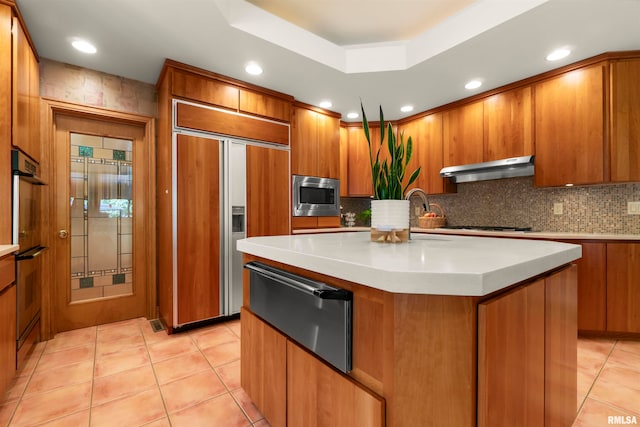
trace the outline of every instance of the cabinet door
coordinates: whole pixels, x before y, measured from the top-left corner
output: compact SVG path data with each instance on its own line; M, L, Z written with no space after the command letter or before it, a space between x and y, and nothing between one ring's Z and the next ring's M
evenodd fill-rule
M421 188L429 194L439 194L452 192L452 188L440 175L440 171L443 166L443 140L442 113L436 113L415 120L404 125L399 130L399 132L404 131L406 136L411 135L413 140L414 148L413 159L408 169L407 176L418 166L422 167L420 175L413 187Z
M347 197L349 194L348 189L349 191L348 170L348 159L349 153L348 149L349 145L348 136L348 132L346 127L341 126L340 129L340 168L339 166L340 171L339 175L340 181L340 197Z
M16 309L17 305L16 301L15 270L15 262L13 256L6 256L0 259L0 395L4 395L16 372Z
M606 325L607 277L606 268L606 244L602 243L582 243L582 258L576 261L578 268L578 308L577 321L579 330L590 331L606 331Z
M477 102L466 105L443 112L444 166L451 166L478 163L483 161L483 102Z
M525 87L494 95L484 100L484 150L483 161L489 161L534 154L533 143L532 106L531 87Z
M225 84L203 76L172 68L172 87L171 92L174 96L203 102L235 110L239 109L239 89L233 86Z
M478 427L507 426L535 427L544 425L545 380L545 345L544 341L545 325L545 280L540 280L478 305Z
M39 162L40 156L39 127L39 72L37 60L30 46L26 35L18 19L14 17L13 24L13 144L19 148L35 160Z
M239 108L241 112L253 114L287 122L291 121L291 102L268 95L245 90L240 90L239 97Z
M619 332L640 333L640 243L607 243L607 330L613 332Z
M247 145L246 157L247 165L247 237L274 235L285 235L290 233L290 213L289 152L284 150L257 146Z
M317 176L322 177L335 178L339 178L340 174L340 124L338 118L316 113L317 121Z
M3 243L10 242L12 238L11 194L12 190L11 159L11 154L12 100L12 93L11 81L12 65L11 61L12 43L11 34L12 16L11 7L5 4L0 4L0 55L3 59L0 63L0 200L4 200L0 205L0 239Z
M363 426L372 427L385 425L384 401L380 398L331 368L289 340L287 346L287 415L288 425L293 426L318 427L322 426L341 427Z
M545 427L562 427L571 425L576 415L577 383L577 267L573 265L545 278L545 368L544 372L545 390Z
M363 131L362 127L348 127L348 196L372 196L373 194L369 152L368 144ZM379 128L373 128L371 132L372 144L379 144Z
M286 337L244 308L241 308L241 385L256 406L273 427L286 427L286 371L287 367L286 358Z
M624 61L615 61L611 63L611 116L612 120L611 135L611 157L610 166L612 182L621 182L640 181L640 131L640 78L640 59Z
M599 64L594 66L575 70L535 85L535 185L540 186L562 186L568 184L589 184L602 183L604 179L604 65Z
M177 258L177 289L178 323L182 324L219 316L220 300L220 185L219 177L220 141L183 135L178 135L177 146Z
M317 113L305 108L296 107L293 112L290 147L291 147L291 173L295 175L302 175L317 176L318 149Z

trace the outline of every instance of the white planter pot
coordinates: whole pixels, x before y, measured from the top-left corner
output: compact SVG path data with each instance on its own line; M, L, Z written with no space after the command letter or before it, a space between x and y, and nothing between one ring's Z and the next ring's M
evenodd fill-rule
M407 200L371 200L371 240L373 241L397 243L406 242L408 238L410 223L410 202Z

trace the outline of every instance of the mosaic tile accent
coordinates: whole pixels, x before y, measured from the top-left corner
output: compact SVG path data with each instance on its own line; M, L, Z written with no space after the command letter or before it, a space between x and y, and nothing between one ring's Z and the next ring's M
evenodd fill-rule
M79 155L82 157L93 157L93 147L81 146L79 148Z
M94 281L93 277L84 277L86 278L81 278L79 279L80 283L79 282L80 289L88 288L92 288L94 285Z
M115 285L120 284L124 284L125 282L125 274L114 274L112 277L112 284Z
M126 160L126 155L125 151L119 150L113 150L113 159L116 160L122 160L122 161Z
M534 186L532 177L523 177L461 184L457 186L458 193L447 195L431 195L428 202L440 204L444 209L448 225L476 225L530 227L535 231L581 233L627 234L640 234L640 215L627 215L627 201L640 201L640 183L583 186L552 188L539 188ZM367 208L368 198L341 198L342 213L352 211L357 213ZM564 215L553 215L553 203L562 203ZM416 198L412 203L412 212L421 202ZM412 226L417 226L416 216L412 213ZM356 222L356 225L369 225Z

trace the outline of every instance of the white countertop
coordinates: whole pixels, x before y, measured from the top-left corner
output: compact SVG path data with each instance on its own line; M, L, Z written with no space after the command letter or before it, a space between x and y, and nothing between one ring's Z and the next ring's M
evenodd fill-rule
M0 257L3 257L7 255L11 254L19 250L19 245L0 245Z
M441 234L498 237L505 237L554 240L599 240L640 241L640 234L615 234L593 233L541 232L496 231L478 230L452 229L428 229L416 227L412 227L411 232L416 233ZM360 231L369 231L369 227L341 227L337 228L300 229L294 230L292 234L311 234Z
M394 293L476 296L482 296L576 260L581 257L581 246L572 244L535 240L425 234L412 233L412 240L407 243L395 244L371 242L369 231L256 237L239 240L236 247L242 252Z

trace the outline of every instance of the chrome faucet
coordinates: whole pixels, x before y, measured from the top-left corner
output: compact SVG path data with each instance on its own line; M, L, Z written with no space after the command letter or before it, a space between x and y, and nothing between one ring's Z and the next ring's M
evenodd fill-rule
M417 193L420 197L422 199L424 211L425 212L429 210L429 205L427 193L423 190L417 187L410 190L406 193L405 200L410 200L413 195ZM411 226L409 226L409 231L408 238L411 239ZM409 217L411 220L411 211Z

